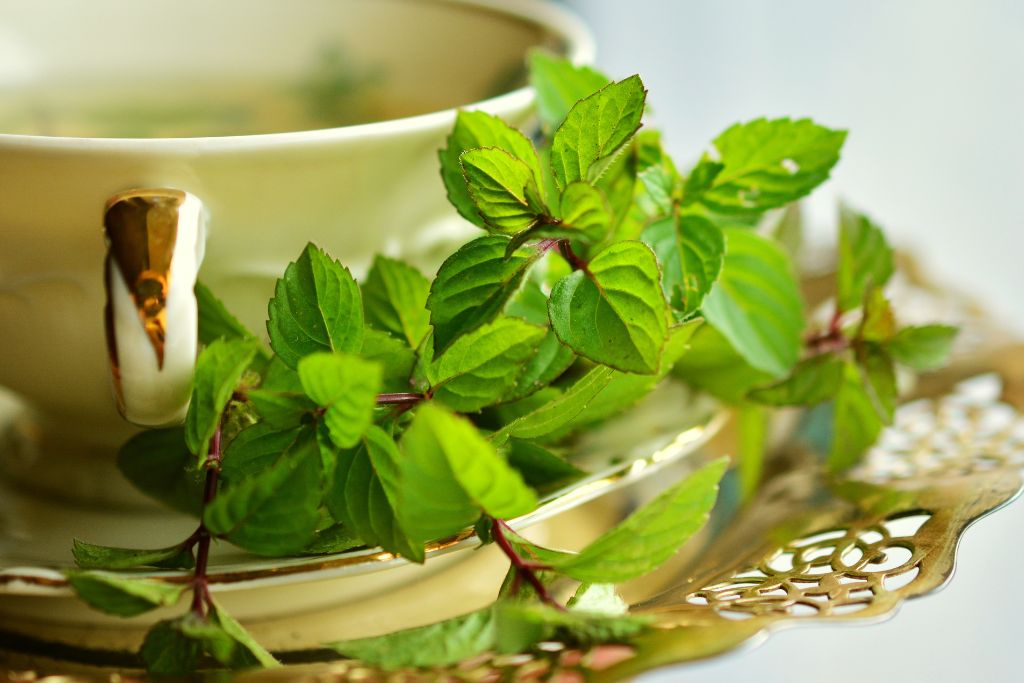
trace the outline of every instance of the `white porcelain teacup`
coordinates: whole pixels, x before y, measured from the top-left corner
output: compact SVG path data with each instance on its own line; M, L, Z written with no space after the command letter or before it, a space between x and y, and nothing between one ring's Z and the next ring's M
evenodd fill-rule
M0 5L0 386L0 407L19 405L18 417L8 419L0 453L7 475L47 491L107 497L110 455L133 429L117 414L104 329L104 307L109 300L126 413L138 423L159 424L180 416L195 355L195 308L176 291L190 293L195 266L202 263L199 275L251 329L261 332L274 281L310 240L359 272L378 251L430 264L467 233L446 202L436 156L460 106L485 109L518 124L527 121L532 94L523 84L524 55L534 46L545 46L584 62L592 57L592 42L574 18L538 0L300 0L290 3L178 0L133 3L114 0L11 0ZM169 213L147 213L153 202L172 209ZM141 309L156 300L151 317ZM157 235L172 235L170 248Z

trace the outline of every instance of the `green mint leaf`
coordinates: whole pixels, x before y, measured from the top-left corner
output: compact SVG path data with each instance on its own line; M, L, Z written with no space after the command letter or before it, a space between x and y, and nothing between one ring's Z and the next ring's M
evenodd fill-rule
M617 594L615 584L583 583L566 605L570 610L610 616L619 616L628 613L628 604Z
M510 439L536 440L557 432L572 421L607 385L614 373L609 367L599 366L590 371L563 393L532 411L514 420L491 436L492 442L500 446Z
M779 219L772 229L770 235L787 253L793 263L800 263L804 239L804 221L800 202L794 202L783 209Z
M516 653L526 651L538 643L552 640L586 646L615 642L625 642L651 628L652 617L640 615L620 615L616 616L572 610L564 611L544 604L504 602L495 606L496 651L506 653Z
M639 182L636 192L636 200L640 208L648 217L657 218L670 215L676 198L677 188L681 181L679 174L672 160L662 147L661 136L658 131L642 131L636 137L636 178Z
M376 363L381 369L381 392L396 392L409 391L411 387L410 379L417 360L415 351L403 341L379 330L367 329L364 335L363 347L360 355L363 359Z
M688 351L690 339L701 326L703 321L696 319L670 329L668 341L661 359L661 366L656 374L644 375L614 371L606 387L591 400L581 412L567 425L573 431L618 415L638 402L656 387ZM552 436L560 437L566 434L566 429Z
M316 404L311 401L303 393L281 393L264 389L254 389L247 392L246 397L253 405L262 423L277 429L285 429L299 425L305 417L316 409Z
M512 387L517 375L517 371L535 352L546 331L517 318L499 318L460 337L437 359L427 368L427 378L431 385L434 398L459 412L473 412L501 400Z
M200 458L201 462L205 461L210 440L221 421L222 414L246 370L259 351L259 342L253 339L216 340L204 349L197 359L192 397L185 420L185 437L189 450Z
M199 472L192 466L195 460L185 441L185 432L183 426L165 429L145 430L132 437L120 448L117 458L117 468L138 490L177 511L198 516L201 509L203 482Z
M464 218L482 228L487 227L471 196L464 176L460 158L464 152L473 149L493 147L505 150L532 170L537 186L543 187L540 165L532 144L526 136L509 126L499 118L481 111L459 111L454 128L448 139L446 148L439 152L442 178L446 188L449 200Z
M772 120L762 119L733 125L713 141L723 168L716 172L712 186L700 196L700 201L715 211L726 214L758 214L770 208L779 207L806 195L827 179L833 166L837 163L847 132L823 127L807 119L794 120L784 118Z
M894 416L898 397L898 390L896 382L895 368L891 358L880 345L868 343L859 349L857 355L857 359L864 375L864 385L873 404L883 424L891 424Z
M379 427L372 426L356 448L339 453L333 479L325 501L332 516L361 538L367 545L378 546L387 551L417 562L424 561L423 545L409 539L400 524L396 510L399 496L398 469L401 456L392 438Z
M612 220L611 211L602 193L588 182L576 181L569 184L561 194L559 207L560 223L552 229L542 229L536 234L555 237L565 237L587 243L597 243L605 238L611 226Z
M882 419L872 399L865 386L860 369L852 362L846 362L844 366L843 379L833 407L833 428L828 460L829 468L835 472L844 470L855 464L869 447L875 443L883 427Z
M336 524L317 531L312 541L301 552L306 555L332 554L344 552L365 545L364 541L356 536L342 524Z
M279 356L273 356L264 371L263 378L259 388L264 390L287 394L304 394L296 369L286 364Z
M213 534L223 536L239 547L260 555L276 556L297 553L311 541L319 520L321 470L319 449L313 430L306 430L272 466L255 475L243 479L220 491L214 501L205 508L204 523Z
M428 403L421 406L401 439L400 446L403 456L399 463L399 512L403 526L413 540L424 541L449 535L473 524L482 511L495 518L513 518L533 510L537 503L535 494L469 421L454 415L436 404Z
M936 370L946 363L959 330L956 327L934 324L922 326L912 326L901 329L885 346L895 361L918 371Z
M695 388L704 391L729 404L742 403L751 390L774 380L772 375L752 367L738 354L721 332L705 323L693 334L688 350L675 367L673 375Z
M578 270L556 283L551 293L549 311L552 327L562 342L579 354L592 360L626 372L653 373L657 371L668 328L668 308L661 290L661 279L656 258L650 248L640 242L626 241L612 244L603 250L590 262L588 271Z
M495 641L493 611L489 608L432 624L395 632L381 636L332 643L327 646L342 655L359 660L367 664L388 669L396 669L412 667L436 667L453 665L492 649Z
M457 338L496 318L519 288L527 272L540 256L538 252L521 249L505 256L510 240L501 236L485 236L473 240L461 247L443 263L431 287L427 302L434 331L433 341L435 353L439 355Z
M239 482L245 478L265 471L275 464L281 456L296 440L302 430L296 427L282 429L268 423L260 422L243 429L232 441L225 450L222 459L221 475L228 482L233 484Z
M702 309L706 320L718 330L750 365L775 377L785 376L796 363L803 344L802 333L804 328L803 305L797 282L786 254L777 244L750 231L731 228L725 231L727 249L721 274L704 301Z
M866 294L863 305L863 318L856 336L860 339L872 342L886 342L892 339L897 330L897 324L890 302L885 298L882 288L871 288Z
M280 662L255 640L249 632L235 619L219 605L215 603L210 619L232 640L235 646L229 661L219 660L234 669L238 669L255 667L272 668L280 666Z
M699 200L713 185L718 176L725 167L723 163L714 161L705 155L691 171L684 183L682 205L689 205Z
M834 398L839 390L843 376L843 360L832 354L823 354L800 362L793 370L790 376L769 386L756 389L748 394L750 400L763 404L777 406L811 406Z
M609 84L610 79L588 66L575 66L565 59L540 50L534 50L529 57L530 82L536 93L536 108L544 131L549 134L561 124L572 107L580 100Z
M574 181L592 182L599 178L616 153L620 151L640 127L646 95L643 84L638 76L633 76L606 86L575 104L554 134L550 156L552 170L559 188L564 188Z
M183 633L181 626L182 619L160 621L153 625L147 633L139 653L149 673L158 676L183 676L193 673L204 650L202 643L195 640Z
M156 567L172 569L191 569L194 565L192 555L179 544L170 547L151 549L136 549L105 546L87 543L78 539L73 539L72 553L76 563L81 569L105 569L114 570L141 567Z
M883 287L894 273L894 258L892 249L888 244L881 229L866 216L841 206L837 279L838 305L844 311L859 307L870 289Z
M585 473L561 457L533 443L513 438L509 442L508 463L520 473L528 486L541 491L550 491L582 478Z
M339 353L315 353L303 358L298 365L298 373L306 394L319 405L327 409L323 418L329 430L332 441L341 448L350 448L356 445L373 421L373 413L381 384L381 369L377 364L358 357Z
M675 554L682 545L703 526L717 498L718 484L727 469L727 459L719 459L707 465L667 490L635 512L623 522L597 539L576 555L561 554L553 564L556 570L580 581L618 583L641 576L655 569Z
M213 293L208 287L201 282L197 281L194 288L198 306L198 336L201 344L208 345L219 339L251 339L255 337L226 307Z
M206 618L190 612L182 616L177 621L177 627L181 634L200 647L201 651L207 654L222 665L230 667L233 662L236 650L236 643L215 620L212 614Z
M363 307L359 288L349 271L314 245L309 244L296 261L290 264L276 286L274 298L270 300L267 328L273 350L290 367L297 368L299 360L310 353L320 351L359 352L364 332Z
M431 283L417 269L403 262L377 255L362 287L362 292L367 324L383 331L390 332L406 340L411 348L416 348L429 332L429 313L425 307Z
M612 216L608 240L637 239L642 228L650 219L641 209L638 202L634 202L635 195L640 191L637 182L638 154L627 152L615 155L611 164L593 185L603 194ZM642 131L638 137L643 135Z
M123 617L135 616L162 606L171 606L177 603L182 594L189 586L183 584L178 585L152 579L130 578L120 574L93 571L83 572L74 571L65 573L68 581L78 597L92 607L105 613Z
M673 308L677 310L682 320L691 317L697 312L716 281L723 266L726 249L724 234L718 226L705 217L691 214L681 214L673 218L666 218L652 223L646 227L640 238L653 249L662 267L662 286Z
M505 150L493 147L466 150L461 156L460 161L471 199L484 223L484 228L497 233L512 235L528 230L539 222L547 212L534 173L528 165Z
M564 373L576 359L572 350L560 343L555 333L549 330L542 339L535 353L522 367L514 382L513 387L503 396L503 401L511 401L518 400L533 394L548 385ZM544 323L548 322L545 314ZM544 303L546 309L546 296Z

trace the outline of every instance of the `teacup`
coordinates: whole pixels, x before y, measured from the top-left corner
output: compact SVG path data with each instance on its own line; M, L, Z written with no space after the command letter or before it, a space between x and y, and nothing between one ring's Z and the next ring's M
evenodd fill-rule
M111 454L134 428L119 416L111 379L120 385L123 411L137 423L153 425L180 419L195 354L195 305L182 299L197 274L253 331L262 332L274 281L311 240L360 274L377 252L409 258L429 268L469 232L447 203L436 159L458 108L482 108L518 125L528 122L533 95L523 80L527 50L544 46L580 62L592 59L592 41L576 19L550 5L530 0L302 0L289 4L231 1L160 0L143 3L12 0L0 6L0 383L0 412L10 414L0 452L7 475L44 491L110 500Z

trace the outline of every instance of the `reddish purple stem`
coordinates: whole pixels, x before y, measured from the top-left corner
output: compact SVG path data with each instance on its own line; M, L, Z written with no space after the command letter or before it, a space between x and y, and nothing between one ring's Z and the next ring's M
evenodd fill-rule
M492 536L499 547L508 558L516 573L513 581L512 590L513 594L517 592L522 580L528 582L543 602L560 610L564 610L563 606L554 599L535 572L548 567L526 560L518 554L505 534L506 524L503 520L493 519L491 527Z

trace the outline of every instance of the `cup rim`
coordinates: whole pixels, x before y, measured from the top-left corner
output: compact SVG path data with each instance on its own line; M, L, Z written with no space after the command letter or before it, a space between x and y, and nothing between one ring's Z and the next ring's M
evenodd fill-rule
M531 86L527 85L506 93L452 108L404 117L338 127L268 133L215 136L142 138L54 136L0 133L0 147L77 149L82 150L114 150L122 152L164 150L227 149L234 150L251 149L285 144L296 145L374 138L450 125L453 113L461 109L480 109L498 115L526 107L533 103L535 95ZM438 4L463 5L530 22L564 42L567 59L578 64L592 64L597 53L592 33L579 17L569 10L544 0L429 0Z

